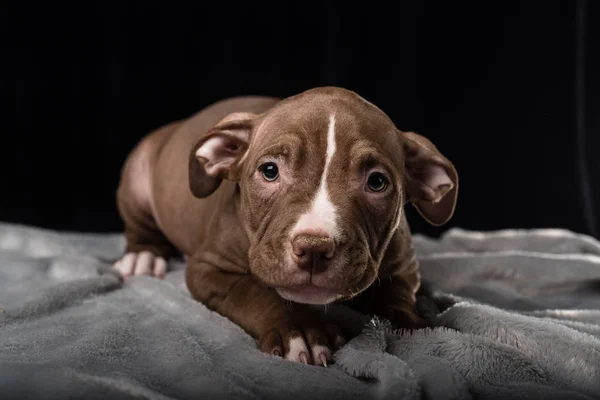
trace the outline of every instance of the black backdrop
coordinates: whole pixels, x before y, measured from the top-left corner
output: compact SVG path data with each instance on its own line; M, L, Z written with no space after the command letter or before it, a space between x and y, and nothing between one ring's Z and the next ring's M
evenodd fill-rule
M409 217L414 231L435 235L452 226L474 229L557 227L590 234L600 222L593 208L586 208L583 188L590 190L592 206L600 196L598 156L600 119L599 38L599 2L589 1L580 19L576 1L496 1L490 2L412 1L383 3L369 2L276 2L272 4L189 1L111 1L74 3L0 1L0 33L1 39L0 88L2 118L0 220L64 230L91 231L116 231L122 229L113 200L120 168L127 153L144 134L166 122L185 117L218 99L241 94L291 95L314 86L335 85L353 89L385 110L401 129L414 129L427 136L456 164L462 182L454 220L442 229L427 227L409 207ZM578 28L585 29L585 53L577 53ZM591 187L583 186L581 167L589 169ZM576 85L585 88L585 104L577 96ZM577 74L577 60L583 61L583 74ZM578 127L586 135L578 142Z

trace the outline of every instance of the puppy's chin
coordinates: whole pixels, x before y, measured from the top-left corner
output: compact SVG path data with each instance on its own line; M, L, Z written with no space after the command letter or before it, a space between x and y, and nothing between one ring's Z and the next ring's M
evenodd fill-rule
M330 289L322 288L309 284L303 285L276 288L277 293L284 299L298 303L318 305L323 305L331 303L341 298L342 295Z

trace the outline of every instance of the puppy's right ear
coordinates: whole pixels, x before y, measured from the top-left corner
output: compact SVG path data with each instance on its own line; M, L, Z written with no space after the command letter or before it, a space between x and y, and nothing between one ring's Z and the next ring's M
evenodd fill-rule
M191 191L196 198L203 198L209 196L218 188L223 178L237 181L239 173L238 162L248 149L251 133L257 119L258 115L253 113L240 112L230 114L211 129L195 144L189 155L188 181Z

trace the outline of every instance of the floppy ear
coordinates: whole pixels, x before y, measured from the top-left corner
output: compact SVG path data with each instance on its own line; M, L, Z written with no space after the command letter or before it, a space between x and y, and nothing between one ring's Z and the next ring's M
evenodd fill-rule
M189 157L188 172L189 186L194 196L200 198L207 197L217 189L223 179L237 180L238 168L238 162L248 149L250 137L257 115L252 113L240 112L230 114L211 129L199 140L191 150Z
M408 200L415 206L423 218L431 224L437 226L445 224L452 217L456 205L458 190L458 175L452 163L441 154L438 150L428 139L413 132L402 132L405 155L405 169L406 189L408 193Z

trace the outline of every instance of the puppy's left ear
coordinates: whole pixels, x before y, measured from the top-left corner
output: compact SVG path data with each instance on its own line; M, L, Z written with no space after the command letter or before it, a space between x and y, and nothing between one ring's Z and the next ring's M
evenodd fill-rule
M431 224L437 226L443 225L452 217L456 205L458 190L458 175L452 163L442 155L434 145L426 138L413 132L401 132L405 155L405 185L408 196L407 200L415 206L423 218Z

